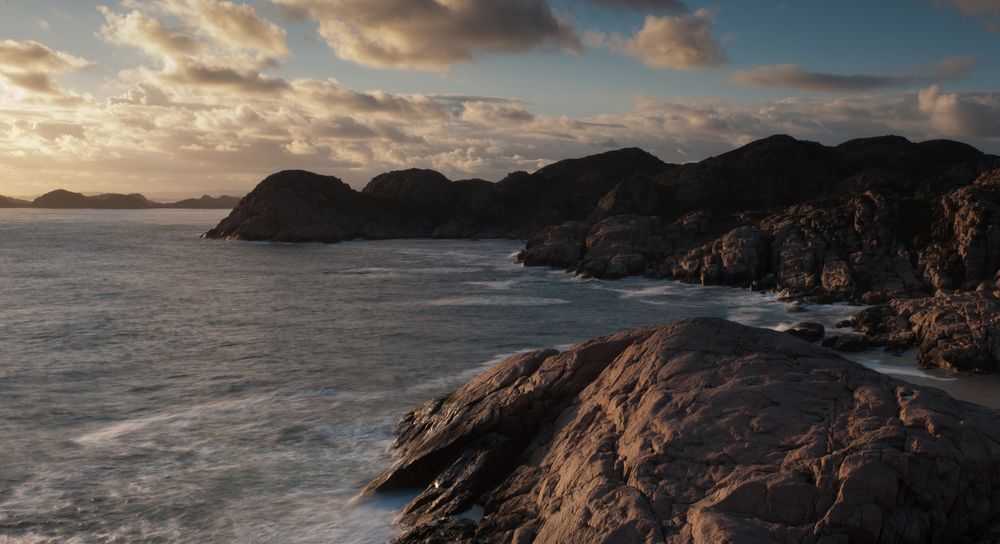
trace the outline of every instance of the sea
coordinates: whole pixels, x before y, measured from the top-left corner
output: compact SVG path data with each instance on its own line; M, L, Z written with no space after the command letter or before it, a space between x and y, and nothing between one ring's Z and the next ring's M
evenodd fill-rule
M391 441L397 420L410 409L454 389L508 355L528 349L567 346L589 338L689 316L718 316L754 326L782 329L804 319L832 325L860 309L845 305L794 307L771 294L636 278L614 281L585 280L557 270L523 267L514 263L519 241L359 241L328 245L211 241L198 238L227 213L219 210L0 210L0 543L383 543L398 533L392 521L412 495L360 496L362 487L392 463ZM859 363L916 383L943 388L964 399L999 406L1000 380L919 370L912 353L894 355L873 351L851 357Z

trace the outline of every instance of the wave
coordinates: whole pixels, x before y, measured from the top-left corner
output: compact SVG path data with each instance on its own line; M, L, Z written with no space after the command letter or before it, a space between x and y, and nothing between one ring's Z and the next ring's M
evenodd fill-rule
M487 296L471 296L444 298L429 301L427 304L431 306L540 306L570 304L572 302L564 299L523 296L508 296L491 295Z
M517 279L513 279L511 280L489 281L474 281L464 282L465 284L475 286L484 287L488 289L499 290L508 290L512 288L522 281Z

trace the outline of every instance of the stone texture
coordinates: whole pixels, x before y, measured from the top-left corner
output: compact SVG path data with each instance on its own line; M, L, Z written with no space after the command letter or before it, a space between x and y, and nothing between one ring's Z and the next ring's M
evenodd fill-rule
M1000 370L1000 301L991 293L939 294L933 297L894 300L885 305L866 309L852 318L857 329L896 349L903 349L913 345L919 346L918 357L923 366L975 372L994 372Z
M1000 428L996 411L952 399L940 390L916 387L862 367L787 334L702 317L585 342L561 354L549 350L517 355L500 363L454 393L425 405L403 418L396 444L400 456L397 464L369 486L371 492L418 486L426 490L405 509L402 519L408 529L397 543L470 543L661 542L684 543L763 542L829 543L868 542L904 543L981 541L1000 527ZM454 517L475 503L484 506L485 514L478 522Z

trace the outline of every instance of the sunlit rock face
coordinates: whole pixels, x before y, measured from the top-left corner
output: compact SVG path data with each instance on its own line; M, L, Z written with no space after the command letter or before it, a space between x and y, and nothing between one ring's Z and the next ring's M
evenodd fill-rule
M788 334L702 317L581 343L562 353L546 350L517 355L505 360L450 395L427 403L403 418L397 436L398 463L368 487L375 492L418 487L424 491L405 508L401 520L407 529L397 543L476 542L801 542L805 543L983 541L1000 535L1000 430L995 411L955 400L939 390L916 387L866 369ZM462 515L475 506L485 513L479 520Z

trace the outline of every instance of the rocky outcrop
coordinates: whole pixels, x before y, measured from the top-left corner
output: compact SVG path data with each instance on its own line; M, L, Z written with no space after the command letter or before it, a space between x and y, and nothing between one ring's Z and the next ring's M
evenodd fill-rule
M314 185L314 178L336 179L305 172L281 173L266 179L235 208L232 215L206 234L206 238L289 241L288 233L309 233L295 238L305 241L338 242L347 236L408 238L421 237L448 238L528 238L548 226L587 219L605 196L625 179L641 179L651 182L652 177L671 168L646 152L636 149L625 149L588 157L559 162L532 173L517 172L496 183L476 179L451 181L436 171L415 169L391 172L375 177L359 194L340 182L337 199L325 198L296 209L308 213L283 213L279 208L300 198L285 199L285 195L306 194L318 188L322 195L330 195L329 187ZM374 218L379 225L374 228L367 224ZM363 207L362 213L352 207L353 203ZM548 253L563 254L565 250L559 249ZM612 202L608 205L615 209L622 208Z
M916 387L866 369L787 334L704 318L634 331L582 343L561 354L550 349L517 355L505 360L446 397L427 403L402 419L397 439L398 463L368 487L372 492L417 487L425 490L404 509L401 519L407 530L396 543L585 542L797 542L801 543L876 542L897 543L989 541L1000 536L1000 429L995 411L954 400L939 390ZM485 513L478 521L459 516L475 504Z
M923 366L974 372L1000 372L1000 301L991 293L940 294L933 297L891 300L888 304L865 309L852 318L854 326L880 343L897 350L917 345L919 360Z
M286 242L334 242L359 238L387 238L399 236L407 220L406 216L389 213L373 196L356 192L338 178L301 171L284 171L268 177L243 199L230 215L215 228L206 233L204 237L213 238Z
M361 194L339 183L335 198L330 188L312 186L313 174L282 175L280 191L269 177L206 237L282 241L336 241L352 238L421 237L452 238L508 237L529 239L518 260L528 266L554 266L587 276L610 279L633 275L774 290L792 299L823 303L845 301L876 305L893 300L926 297L940 289L970 293L1000 290L1000 160L959 142L937 141L914 143L897 136L852 140L834 148L776 135L694 164L668 165L639 149L627 149L558 162L532 173L516 172L495 184L479 180L453 182L433 170L404 170L376 176ZM857 349L860 339L829 340L841 349ZM298 197L285 201L281 195L306 195L316 188L321 198Z

